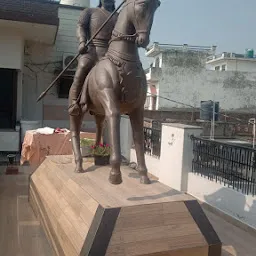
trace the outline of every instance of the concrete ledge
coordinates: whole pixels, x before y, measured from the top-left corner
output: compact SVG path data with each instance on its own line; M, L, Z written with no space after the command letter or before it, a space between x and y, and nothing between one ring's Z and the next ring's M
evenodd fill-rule
M217 209L224 214L229 216L238 222L242 223L255 230L256 230L256 207L255 209L256 198L251 195L245 195L229 187L225 186L221 183L209 180L206 178L194 173L189 173L188 178L188 186L187 193L192 196L201 201Z
M201 129L202 131L202 127L198 126L194 126L185 124L175 123L163 123L162 125L176 128L185 129Z
M222 211L217 208L212 206L212 205L206 203L198 200L202 207L204 209L222 218L226 221L235 226L256 237L256 229L246 224L231 216Z

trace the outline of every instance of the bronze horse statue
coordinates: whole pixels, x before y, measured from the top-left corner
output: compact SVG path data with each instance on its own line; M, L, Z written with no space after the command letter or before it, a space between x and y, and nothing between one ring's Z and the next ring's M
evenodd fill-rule
M110 41L108 50L106 54L92 69L88 75L83 86L79 101L82 111L78 116L73 116L70 126L72 137L72 142L76 165L75 172L84 172L82 165L83 162L80 150L80 130L81 124L84 114L88 111L95 116L97 129L96 134L96 144L99 144L102 136L104 119L107 118L111 151L110 161L111 169L109 180L111 184L118 184L122 183L122 177L120 169L122 159L120 141L120 123L121 113L129 116L131 123L138 165L137 170L140 175L140 182L143 184L150 184L150 180L148 176L144 152L144 135L143 131L144 113L144 107L147 91L147 84L145 74L139 57L138 48L141 47L146 48L148 45L155 12L160 5L160 0L126 0L123 7L120 12Z

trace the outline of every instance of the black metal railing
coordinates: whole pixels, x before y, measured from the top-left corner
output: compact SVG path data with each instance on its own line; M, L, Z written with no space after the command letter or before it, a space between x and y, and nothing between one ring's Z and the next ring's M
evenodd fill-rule
M220 182L227 186L231 187L236 190L248 195L249 194L256 195L256 151L252 148L241 146L234 145L196 137L192 136L191 138L193 142L193 152L192 171L206 177L211 180L215 180L216 182Z
M144 145L145 153L146 153L153 156L160 157L161 149L161 129L159 129L144 127Z

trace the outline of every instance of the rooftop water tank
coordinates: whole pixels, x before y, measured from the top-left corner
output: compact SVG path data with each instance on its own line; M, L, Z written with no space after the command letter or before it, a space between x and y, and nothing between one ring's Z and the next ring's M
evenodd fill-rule
M90 7L90 0L60 0L60 4L65 5L75 6L84 7Z
M254 50L252 49L246 49L245 56L247 58L254 58Z
M215 105L215 121L218 121L219 119L219 102L214 102L210 100L208 101L201 101L200 114L200 120L209 121L211 121L213 118L213 110L214 106L212 105Z

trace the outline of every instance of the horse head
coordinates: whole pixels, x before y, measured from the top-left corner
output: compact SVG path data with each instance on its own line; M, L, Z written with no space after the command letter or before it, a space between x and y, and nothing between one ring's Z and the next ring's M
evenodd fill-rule
M148 45L150 41L150 33L153 22L155 12L160 5L162 3L158 0L133 0L133 6L128 13L130 20L135 28L137 37L136 42L139 48L140 47L146 48Z

